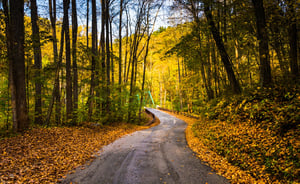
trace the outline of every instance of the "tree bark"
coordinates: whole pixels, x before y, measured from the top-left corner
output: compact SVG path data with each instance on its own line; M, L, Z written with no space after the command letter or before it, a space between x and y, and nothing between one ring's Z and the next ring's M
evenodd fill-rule
M113 46L112 31L112 22L113 20L111 16L109 21L110 33L110 51L111 67L111 83L113 87L114 84L114 65L113 50Z
M262 0L252 0L253 5L254 5L256 21L257 31L257 38L259 42L259 47L260 67L260 80L261 86L266 87L270 85L271 85L272 81L269 52L268 39L266 24L265 14Z
M78 29L77 16L76 4L76 0L72 0L72 46L73 72L73 104L74 102L73 111L73 123L77 123L77 119L78 103L78 78L77 59L77 33Z
M11 93L11 101L12 115L13 125L16 125L17 127L17 123L16 116L17 118L16 111L16 95L14 90L15 90L12 78L12 51L11 43L10 24L10 19L9 15L10 15L8 4L8 0L3 0L3 5L5 17L5 25L6 23L5 31L7 39L6 43L7 47L7 55L9 63L9 72L8 70L9 76L8 75L9 83L9 90Z
M60 66L58 59L57 39L56 36L56 0L49 0L49 9L50 19L52 31L53 49L54 58L54 62L57 66L58 71L57 76L58 77L55 77L54 91L53 98L54 98L56 102L55 111L56 111L55 116L55 120L57 125L59 125L61 122L61 112L60 93L60 82L59 78ZM48 111L46 119L46 124L48 124L50 116L48 119L49 110L48 108ZM50 104L51 109L51 113L50 114L52 113L52 109L53 105Z
M70 0L64 0L63 3L64 11L65 23L64 31L65 33L65 39L66 57L66 112L67 122L68 122L72 121L73 109L72 90L72 86L71 59L70 39L69 28L69 20L68 13L70 2Z
M25 35L24 28L24 0L10 0L9 7L8 20L7 25L9 33L7 39L8 44L7 45L11 48L8 48L9 52L8 51L9 56L8 56L10 64L10 69L12 84L11 88L13 109L13 116L15 116L15 120L13 123L13 130L16 132L21 132L29 127L29 120L26 101L25 68L24 45L24 39Z
M230 82L230 87L231 85L232 91L236 94L240 94L241 92L241 90L240 85L235 76L232 66L232 64L224 46L224 44L219 32L215 26L210 8L207 2L205 0L204 5L204 12L208 22L210 30L211 30L212 34L218 48L219 52L221 56L222 61L226 70L228 78Z
M106 42L105 40L106 48L106 83L106 111L109 115L110 111L110 45L109 28L109 16L110 18L109 11L109 0L105 0L105 17L106 33Z
M290 59L290 66L293 80L298 80L299 74L298 60L297 53L298 49L297 40L298 42L297 33L297 19L295 9L295 0L287 0L288 7L288 11L289 29L289 43L290 49L289 53ZM299 7L299 4L298 5Z
M93 97L94 99L95 81L95 76L96 64L97 46L97 26L96 7L96 0L92 0L92 61L91 65L92 65L91 71L90 92L88 102L88 108L89 106L88 115L88 121L91 121L92 119L94 102Z
M88 28L89 24L89 8L90 0L87 0L87 4L86 15L86 32L87 46L87 50L89 47L89 26Z
M227 42L227 23L226 19L227 15L227 7L226 0L222 0L224 1L223 14L223 27L224 35L223 33L224 37L224 41L226 45Z
M37 9L36 0L31 0L31 13L32 33L32 39L34 55L35 81L35 123L38 124L42 124L43 119L42 116L42 101L41 97L42 93L41 71L42 67L42 60L40 43L40 39L38 23L38 14Z
M66 17L63 17L63 22L61 32L61 36L60 51L58 61L56 62L56 66L55 81L52 94L52 98L49 106L46 118L45 123L48 127L50 120L55 99L56 101L56 122L58 126L61 122L61 112L60 93L60 71L62 62L62 58L64 49L64 37L65 31L64 33L65 21ZM55 39L53 44L57 45ZM56 33L55 36L56 38ZM57 54L57 49L56 52ZM54 25L55 27L55 24Z
M123 7L123 0L120 0L120 9L119 24L119 84L120 88L119 90L121 93L122 89L121 87L122 81L122 23Z

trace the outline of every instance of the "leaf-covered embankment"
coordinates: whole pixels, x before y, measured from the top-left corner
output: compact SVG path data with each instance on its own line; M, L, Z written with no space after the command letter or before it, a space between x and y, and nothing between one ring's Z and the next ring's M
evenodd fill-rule
M28 131L21 135L14 137L0 140L0 183L55 183L68 172L83 164L94 157L93 154L103 146L108 144L126 134L150 127L142 126L138 126L126 124L110 126L94 126L89 124L89 125L81 127L70 127L48 128L36 128Z
M186 131L189 145L198 155L201 159L205 161L220 174L228 178L234 183L295 183L299 182L300 160L299 156L300 154L300 132L299 128L300 116L300 96L298 91L294 89L273 88L272 90L267 89L261 90L254 90L246 95L236 97L218 99L207 104L207 106L200 109L203 117L199 120L188 118L181 115L175 115L188 123L188 127Z

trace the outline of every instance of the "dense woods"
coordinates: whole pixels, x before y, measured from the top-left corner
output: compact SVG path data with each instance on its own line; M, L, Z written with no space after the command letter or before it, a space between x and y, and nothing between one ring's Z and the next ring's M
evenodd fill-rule
M299 2L295 0L186 0L163 1L143 0L138 1L126 0L50 0L46 1L32 0L0 0L0 133L2 138L10 132L23 132L31 127L77 126L84 122L95 122L99 124L111 124L115 122L124 122L141 124L143 106L159 106L170 110L183 112L212 119L231 121L253 121L255 125L271 130L283 137L293 132L293 139L299 140L300 105L299 86L299 22L300 17ZM278 171L271 166L269 171L275 179L296 180L297 173L288 170ZM292 144L290 149L299 154L299 146ZM296 165L294 169L299 169L299 155L293 161Z
M162 2L145 1L134 2L128 1L112 1L108 0L100 1L60 1L50 0L46 3L38 1L39 7L36 1L1 1L2 8L1 13L1 46L2 50L1 59L1 95L2 106L1 111L1 129L10 130L13 124L13 131L20 132L27 128L30 124L46 126L59 125L74 125L84 121L98 121L103 123L128 121L129 122L138 122L140 112L139 98L145 94L141 91L143 78L140 65L148 60L146 52L148 52L150 36L153 30L158 11L162 5ZM77 18L86 19L87 25L79 24ZM15 3L23 9L17 10L13 8ZM130 12L133 8L137 12ZM76 14L79 9L81 14ZM39 13L44 15L39 17Z

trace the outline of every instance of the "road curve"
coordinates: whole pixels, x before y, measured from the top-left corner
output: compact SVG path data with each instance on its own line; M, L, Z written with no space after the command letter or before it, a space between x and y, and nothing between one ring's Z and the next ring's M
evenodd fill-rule
M158 184L162 183L173 184L216 184L229 183L226 179L212 172L211 168L202 164L200 160L195 157L192 151L188 148L185 137L184 131L187 124L183 121L158 110L152 109L147 109L160 119L160 125L125 136L106 146L100 151L100 155L88 166L84 170L77 169L75 173L68 175L61 183L98 184Z

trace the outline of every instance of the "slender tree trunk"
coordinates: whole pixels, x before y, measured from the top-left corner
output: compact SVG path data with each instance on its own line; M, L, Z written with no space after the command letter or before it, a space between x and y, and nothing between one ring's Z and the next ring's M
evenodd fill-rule
M10 64L10 74L12 82L11 83L11 90L13 113L13 117L15 117L15 121L13 123L13 130L16 132L21 132L29 127L29 120L26 101L25 68L24 45L24 39L25 35L24 28L24 1L18 0L10 0L9 7L6 1L5 3L5 9L9 10L7 22L7 26L9 34L7 36L7 45L11 48L8 48L8 52L9 56L8 56Z
M292 76L294 80L298 80L299 74L298 60L297 53L298 49L297 26L297 19L295 9L296 7L295 0L287 0L288 7L288 11L289 29L289 40L290 52L289 50L290 65ZM298 6L299 8L299 3Z
M207 79L207 83L209 91L209 95L211 98L212 100L214 97L214 93L212 87L212 77L211 62L211 57L209 57L210 55L210 46L208 45L210 45L208 42L207 46L208 44L207 48L208 46L208 53L207 53L208 55L207 62L203 64L205 64Z
M60 83L59 76L60 68L58 58L57 40L56 35L56 0L49 0L49 9L50 19L52 31L53 46L54 62L57 66L58 70L57 77L55 77L55 84L57 84L57 87L54 87L54 91L55 90L53 98L54 98L56 102L55 111L56 111L55 116L55 120L57 125L59 125L61 122L61 111L60 92ZM47 112L46 123L47 125L49 121L48 114ZM50 115L52 113L52 108L51 110L51 111ZM51 109L53 105L52 106L50 104ZM49 108L48 111L49 113Z
M41 71L42 67L41 54L40 40L38 22L38 14L37 9L36 0L31 0L31 13L32 33L32 38L34 54L35 75L35 123L38 124L42 124L43 119L42 116L42 101L41 97L42 93Z
M64 16L66 17L65 21L66 19L64 30L65 28L65 36L66 60L66 110L67 122L72 121L73 110L72 89L72 82L71 59L71 54L70 43L69 24L69 20L68 13L70 2L70 0L65 0L63 1L64 9Z
M284 13L280 7L279 6L278 2L274 1L274 2L270 4L270 8L275 9L277 10L275 11L279 11L276 15L275 13L270 21L270 25L269 27L272 34L271 33L272 38L270 43L274 50L275 50L279 64L281 72L283 77L287 77L288 71L288 66L286 65L284 48L282 43L283 37L282 32L281 34L280 29L282 26L282 16Z
M230 82L230 86L231 86L233 92L237 94L241 93L241 90L240 85L238 81L235 76L233 69L232 64L230 61L229 57L224 46L224 44L221 37L219 32L215 26L210 8L207 2L205 0L204 5L204 12L206 16L208 23L214 39L218 48L219 52L221 56L222 61L226 70L228 78Z
M262 0L252 0L252 2L254 6L256 19L257 33L257 38L259 42L260 72L260 77L261 85L264 87L271 85L272 81L269 52L268 39L267 31L266 26L265 14Z
M213 90L212 90L210 81L210 77L208 78L206 77L205 68L205 60L203 59L203 55L201 51L202 46L201 41L201 39L200 24L198 24L197 31L197 40L198 38L199 47L198 52L200 57L200 61L201 65L200 66L200 70L203 82L204 83L207 95L207 99L210 100L214 98ZM209 73L208 71L207 73ZM210 68L209 69L210 71Z
M106 34L106 68L106 76L107 74L106 81L106 85L107 83L106 90L107 95L106 102L106 111L109 115L110 111L110 82L111 84L110 77L110 45L109 28L109 16L110 18L109 11L109 0L105 0L105 16Z
M78 29L77 16L76 4L76 0L72 0L72 46L73 72L73 104L74 102L73 111L73 123L77 123L77 119L78 103L78 79L77 62L77 53L76 55L77 49L77 33Z
M11 93L11 103L12 113L13 127L17 127L17 120L16 118L17 116L16 111L17 113L16 106L16 95L14 86L14 82L12 78L13 75L12 70L12 53L13 53L11 49L12 49L11 43L10 24L10 14L8 4L8 0L3 0L3 5L5 17L5 25L6 23L5 31L7 39L6 43L7 45L7 55L9 63L9 77L8 75L9 83L9 89Z
M63 17L63 24L61 32L61 36L60 51L58 61L56 62L56 66L55 81L53 89L52 96L48 110L46 118L45 123L48 127L50 120L55 99L56 101L56 121L57 125L60 124L61 120L61 112L60 91L60 71L62 62L62 58L64 49L64 37L65 31L64 33L65 21L66 17ZM57 44L55 43L54 43L55 45Z
M122 81L122 23L123 7L123 0L120 0L120 10L119 25L119 84L120 88L119 90L121 93L122 89L121 87Z
M111 77L112 75L111 79L111 83L113 87L114 81L114 64L113 51L113 47L112 32L112 17L111 17L109 22L110 32L110 50L111 66Z
M105 0L101 0L101 27L100 44L101 66L101 81L102 79L101 86L101 93L103 96L103 98L106 98L105 93L106 95L106 65L105 44L105 16L106 18L105 9ZM101 107L102 113L104 113L107 105L105 100L103 100L101 104L100 103Z
M127 83L127 79L126 81L127 76L126 69L127 69L127 65L128 51L129 37L128 39L129 35L129 17L127 9L125 9L126 11L126 16L127 20L126 23L127 21L126 28L126 36L125 51L124 66L124 75L123 77L124 83Z
M147 41L146 51L144 52L146 52L144 58L143 76L142 85L142 92L140 101L139 116L139 120L141 120L141 111L143 103L144 97L144 92L145 86L144 88L145 84L146 72L147 59L149 50L149 44L151 36L152 35L149 35Z
M92 0L92 61L91 66L92 64L91 74L90 95L89 93L88 106L89 107L88 114L88 121L91 121L92 119L94 102L93 97L94 97L95 83L95 77L96 65L97 47L97 26L96 7L96 0Z
M60 87L59 89L60 83L59 76L62 57L62 56L58 59L57 43L56 34L56 0L49 0L49 9L50 19L52 31L53 44L54 62L56 65L56 69L55 80L52 94L52 98L48 109L46 118L45 123L47 126L49 123L52 112L52 110L54 103L55 100L56 102L56 111L55 116L56 124L59 125L61 121L61 112L60 93ZM62 28L61 35L62 42L61 45L61 53L62 51L64 40L63 41L64 36L64 32ZM62 54L63 53L59 54L62 55ZM64 20L63 23L64 25Z
M181 84L181 78L180 63L179 58L177 58L178 72L178 89L180 101L180 111L182 111L183 107L182 97Z
M226 0L224 0L223 4L224 2L223 13L223 29L224 35L223 33L225 45L227 42L227 23L226 19L227 15L227 7Z
M89 47L89 8L90 0L87 0L87 4L86 15L86 32L87 46L87 50Z

